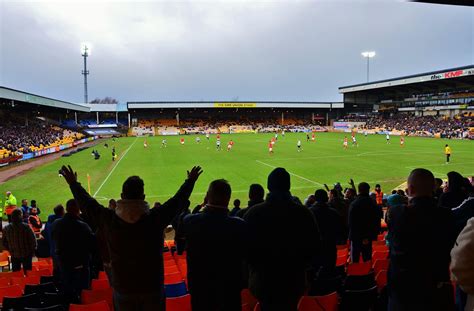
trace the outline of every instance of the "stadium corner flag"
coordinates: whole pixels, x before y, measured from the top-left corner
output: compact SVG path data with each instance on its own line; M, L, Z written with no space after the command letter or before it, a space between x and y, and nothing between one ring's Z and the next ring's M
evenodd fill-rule
M91 194L90 181L90 176L91 175L87 174L88 189L89 196Z

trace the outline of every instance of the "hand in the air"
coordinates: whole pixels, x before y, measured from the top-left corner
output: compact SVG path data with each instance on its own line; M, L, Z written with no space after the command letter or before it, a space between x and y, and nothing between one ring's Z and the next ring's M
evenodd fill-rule
M62 166L61 171L64 178L69 185L73 184L73 183L77 182L77 173L73 171L73 170L69 164L66 168L66 166Z
M195 166L190 170L192 171L187 171L188 180L193 181L191 182L196 182L199 177L202 173L203 172L200 166Z

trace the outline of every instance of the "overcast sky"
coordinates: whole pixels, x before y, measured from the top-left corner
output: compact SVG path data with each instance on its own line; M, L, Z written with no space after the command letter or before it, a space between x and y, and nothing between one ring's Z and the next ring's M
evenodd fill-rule
M113 96L121 102L154 100L242 100L337 101L342 99L337 87L366 81L366 63L359 53L365 50L374 50L378 54L371 61L371 80L382 79L465 65L474 64L474 8L401 2L393 0L342 1L189 1L79 1L14 1L0 0L0 85L59 99L75 102L83 102L83 78L81 74L83 63L80 53L81 42L91 42L92 50L88 61L89 71L89 100L98 97Z

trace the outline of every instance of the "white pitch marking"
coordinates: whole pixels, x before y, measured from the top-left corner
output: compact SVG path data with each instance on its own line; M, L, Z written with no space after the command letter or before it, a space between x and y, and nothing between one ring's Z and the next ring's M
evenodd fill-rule
M93 197L95 197L99 192L104 185L108 180L114 171L131 148L136 142L138 139L137 137L132 144L128 147L120 159L116 163L115 165L106 177L97 190L94 194Z

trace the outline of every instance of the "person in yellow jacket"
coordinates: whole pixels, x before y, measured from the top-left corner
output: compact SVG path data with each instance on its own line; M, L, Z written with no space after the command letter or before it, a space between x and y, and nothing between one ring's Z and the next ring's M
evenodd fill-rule
M445 146L446 163L447 164L449 164L450 160L451 153L452 151L451 152L451 147L447 146L449 145L447 143Z
M10 223L11 221L11 214L17 207L17 200L11 191L7 191L6 194L6 200L4 206L4 211L8 218L8 222Z

